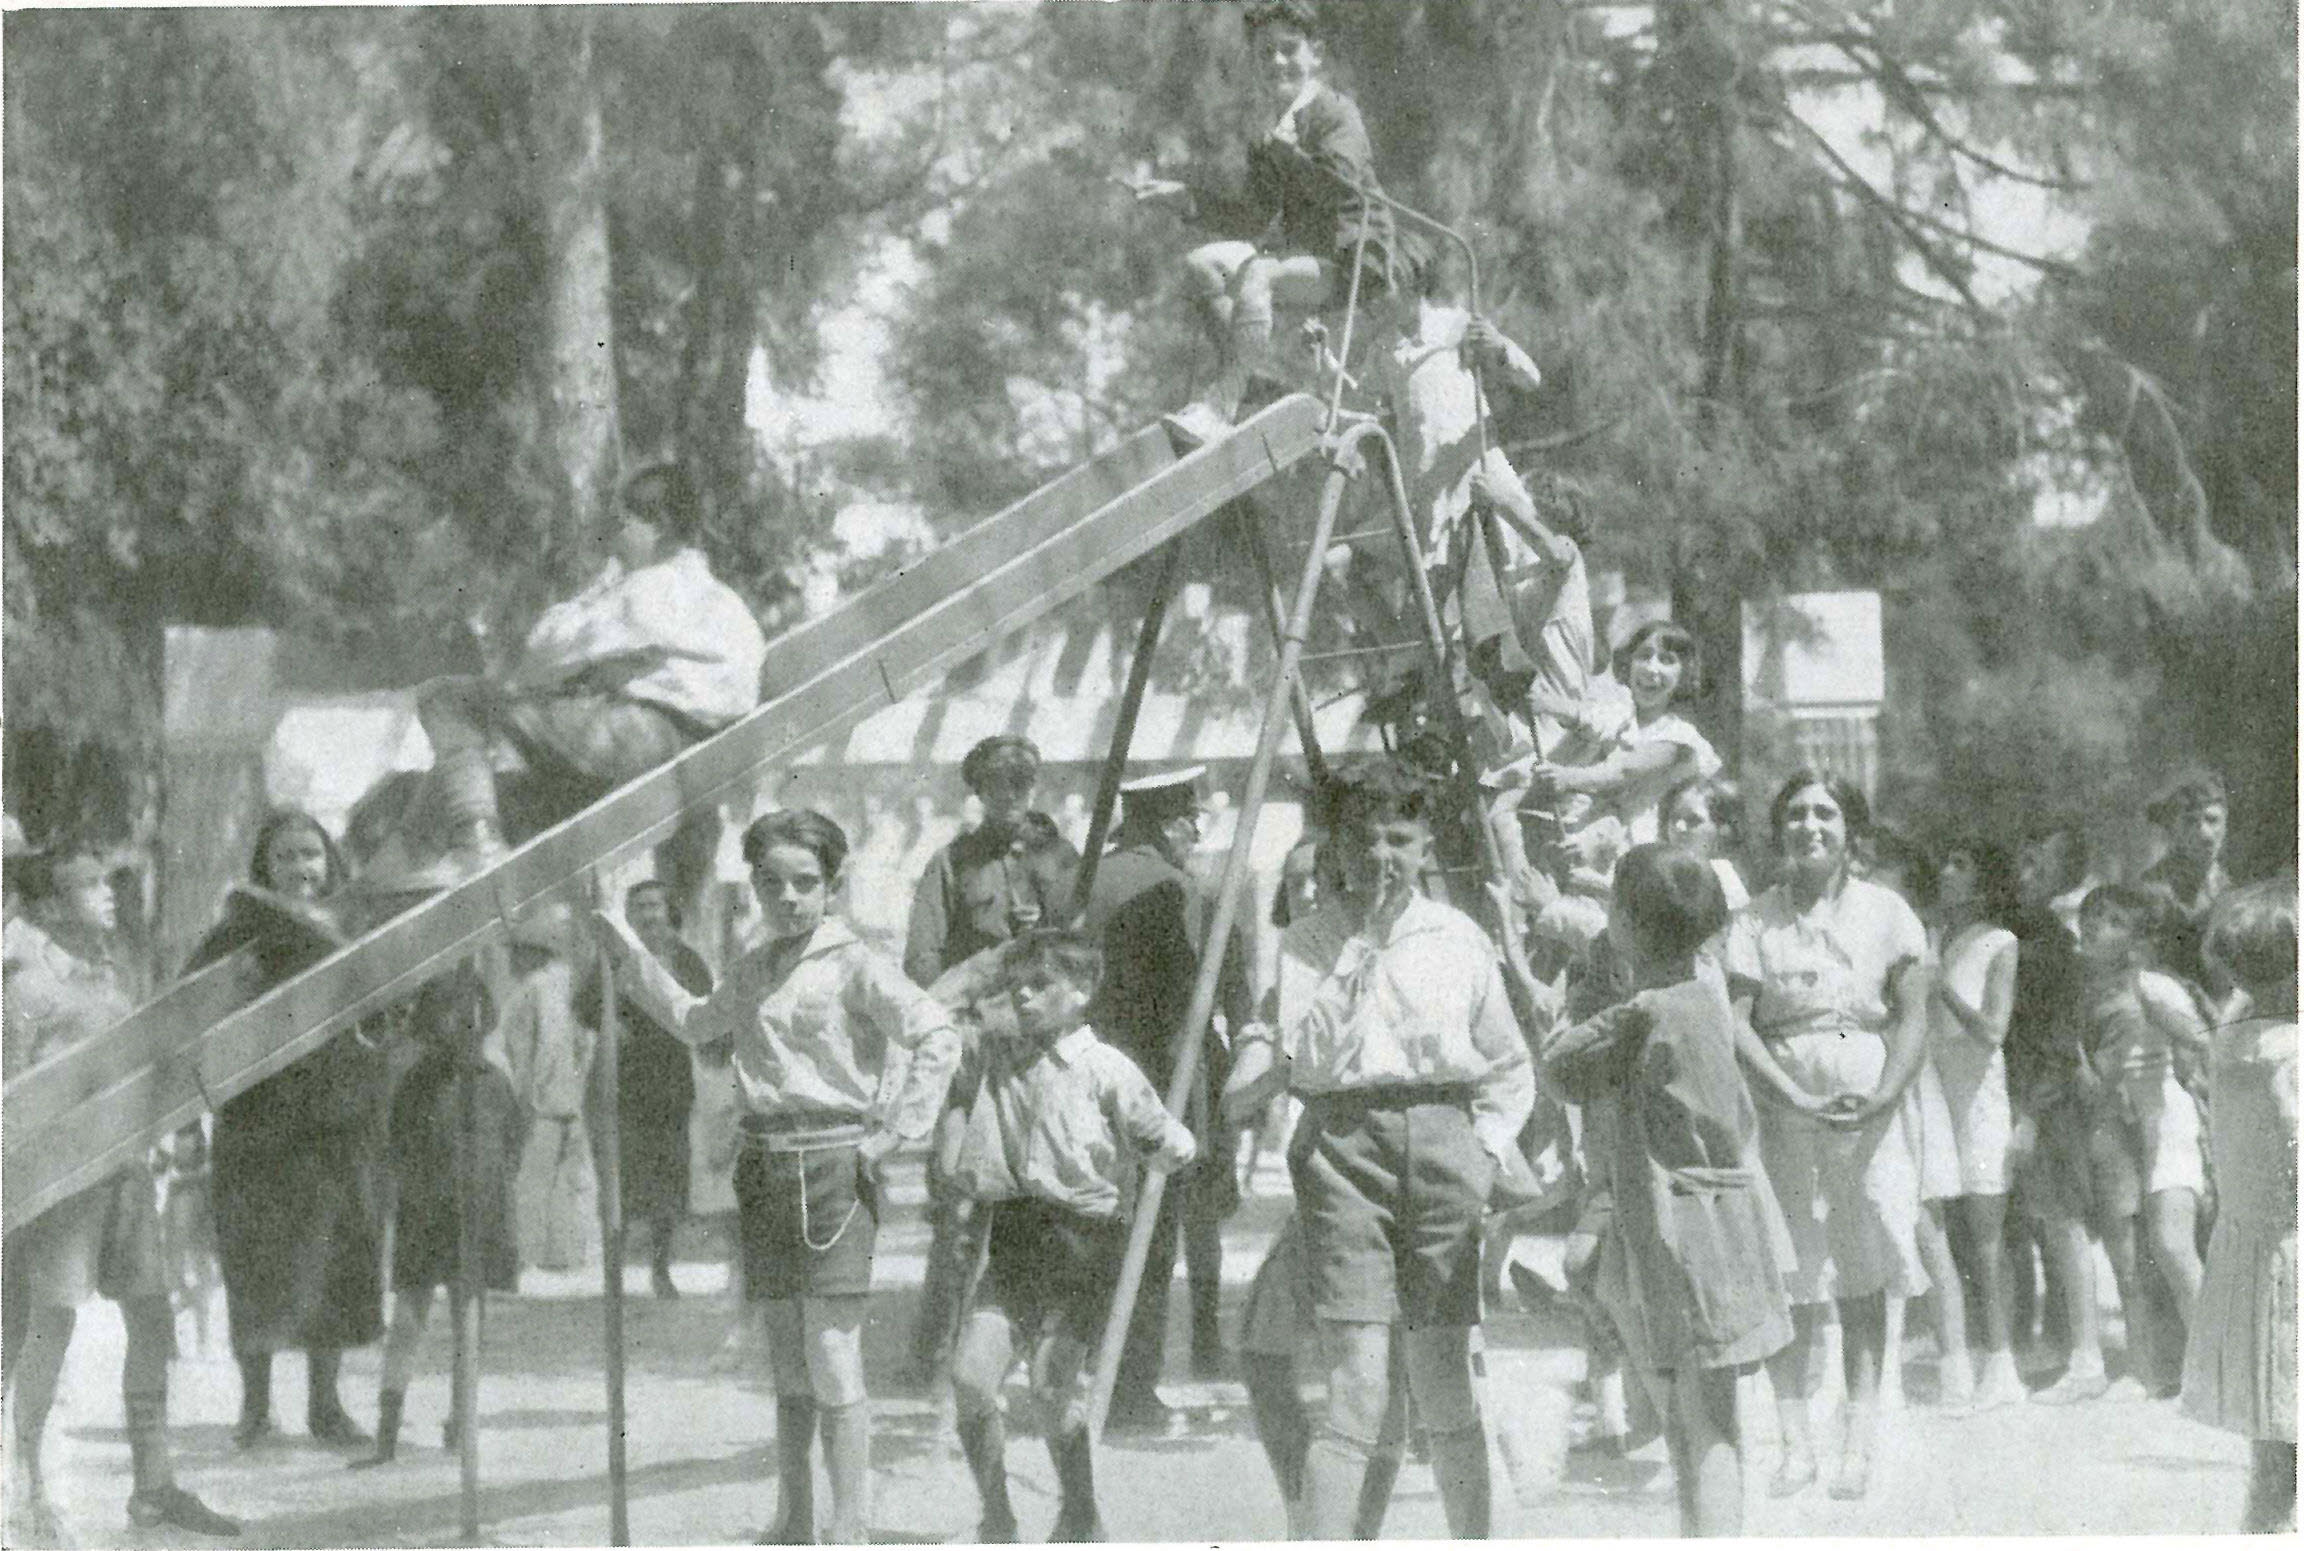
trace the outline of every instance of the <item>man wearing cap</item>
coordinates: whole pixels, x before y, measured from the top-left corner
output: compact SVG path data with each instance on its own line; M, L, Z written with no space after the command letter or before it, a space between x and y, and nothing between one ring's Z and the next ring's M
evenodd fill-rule
M932 986L950 970L1036 926L1067 924L1078 855L1047 816L1031 807L1042 759L1036 745L1021 736L997 735L978 742L961 762L962 781L981 804L982 820L938 851L918 882L908 920L903 965L908 976L923 987ZM912 1342L912 1363L923 1381L932 1378L955 1331L958 1303L970 1269L969 1201L952 1198L939 1175L930 1179L932 1239Z
M36 1543L61 1539L40 1471L40 1447L81 1305L99 1293L119 1303L126 1337L121 1389L134 1478L127 1514L139 1526L165 1525L203 1535L237 1536L241 1526L210 1509L174 1480L166 1430L167 1370L175 1341L154 1183L140 1156L113 1176L56 1205L11 1233L0 1255L7 1281L0 1300L7 1312L3 1384L14 1405L14 1460L20 1483L9 1497L27 1516L7 1525L13 1535ZM117 906L103 862L91 852L68 852L55 858L34 893L37 925L10 915L5 925L4 982L0 987L9 1077L111 1027L133 1010L133 995L111 948Z
M1099 862L1083 926L1104 945L1107 972L1089 1020L1101 1035L1135 1059L1165 1096L1180 1052L1179 1037L1200 967L1201 949L1214 902L1207 887L1186 869L1200 832L1202 766L1133 779L1121 787L1122 810L1113 851ZM1219 1354L1220 1238L1206 1230L1221 1219L1229 1181L1230 1148L1221 1146L1215 1096L1221 1091L1227 1068L1227 1050L1210 1030L1185 1120L1201 1146L1201 1160L1178 1174L1163 1199L1119 1368L1108 1423L1119 1431L1165 1431L1167 1412L1155 1389L1162 1369L1167 1303L1179 1242L1189 1225L1199 1254L1188 1268L1193 1295L1195 1357L1204 1367ZM1215 1009L1231 1032L1241 1029L1252 1013L1246 953L1236 934L1221 965Z

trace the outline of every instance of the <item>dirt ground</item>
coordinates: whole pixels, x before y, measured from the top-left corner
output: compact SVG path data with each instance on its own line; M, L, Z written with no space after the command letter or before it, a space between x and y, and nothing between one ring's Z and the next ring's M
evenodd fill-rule
M1915 1332L1906 1343L1906 1387L1916 1403L1886 1418L1872 1495L1862 1503L1834 1503L1818 1488L1779 1502L1758 1489L1775 1460L1766 1406L1754 1406L1746 1524L1753 1535L2161 1534L2235 1529L2244 1483L2246 1444L2187 1421L2170 1401L2006 1409L1950 1418L1922 1403L1935 1388L1931 1342ZM232 1450L238 1376L224 1348L219 1300L208 1353L195 1350L188 1316L171 1395L180 1477L214 1506L245 1520L247 1546L371 1546L461 1544L458 1464L439 1444L448 1398L446 1321L436 1320L426 1373L412 1388L400 1462L386 1470L348 1473L343 1456L302 1439L302 1362L281 1360L275 1409L288 1431L281 1446L250 1455ZM730 1372L721 1267L701 1257L677 1266L680 1300L652 1299L640 1268L627 1275L630 1507L633 1544L749 1544L774 1515L773 1395L758 1363ZM480 1514L486 1544L605 1545L609 1518L598 1270L526 1277L521 1295L491 1302L484 1341ZM1661 1443L1597 1470L1565 1462L1583 1359L1567 1320L1498 1309L1486 1325L1486 1389L1497 1456L1500 1537L1658 1537L1675 1533L1671 1475ZM1170 1437L1107 1440L1098 1457L1103 1516L1116 1539L1197 1543L1283 1539L1283 1511L1236 1382L1186 1380L1181 1267L1165 1395L1184 1415ZM936 1403L897 1382L925 1244L918 1168L896 1164L867 1354L876 1401L873 1536L888 1543L968 1540L978 1515L974 1491ZM84 1312L47 1445L50 1486L74 1542L97 1547L213 1543L142 1535L125 1522L129 1466L117 1399L121 1327L108 1303ZM1226 1236L1226 1304L1231 1313L1287 1208L1284 1174L1268 1163ZM1014 1497L1027 1540L1043 1536L1055 1509L1053 1474L1037 1438L1011 1437ZM1446 1531L1428 1470L1410 1461L1386 1526L1387 1538L1436 1538ZM373 1426L377 1351L347 1354L343 1393L362 1426Z

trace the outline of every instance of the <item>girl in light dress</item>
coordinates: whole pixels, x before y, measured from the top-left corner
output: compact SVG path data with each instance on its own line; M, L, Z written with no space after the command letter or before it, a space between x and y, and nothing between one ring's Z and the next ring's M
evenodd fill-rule
M1690 632L1666 619L1643 624L1616 656L1616 673L1630 692L1635 717L1619 748L1594 764L1538 763L1530 774L1535 793L1590 794L1596 814L1614 814L1622 821L1631 845L1659 839L1658 801L1685 780L1713 777L1722 769L1720 758L1705 738L1677 709L1701 697L1706 689L1699 646Z
M1984 1319L1982 1381L1970 1383L1966 1351L1944 1352L1945 1394L1968 1394L1979 1409L2020 1402L2027 1397L2013 1358L2002 1251L2013 1123L2004 1052L2014 1004L2020 946L2005 925L2017 905L2016 869L2004 851L1986 842L1966 840L1950 847L1937 870L1933 913L1938 971L1929 1001L1929 1057L1945 1106L1959 1186L1949 1204L1956 1243L1968 1249L1960 1284L1939 1289L1938 1297L1959 1301L1963 1284Z
M2210 963L2232 977L2249 998L2251 1016L2211 1031L2209 1060L2210 1130L2220 1201L2185 1358L2182 1404L2192 1418L2251 1439L2251 1464L2242 1528L2247 1533L2294 1532L2297 1479L2295 1396L2297 1387L2297 1068L2296 875L2292 872L2228 895L2210 916L2204 945Z

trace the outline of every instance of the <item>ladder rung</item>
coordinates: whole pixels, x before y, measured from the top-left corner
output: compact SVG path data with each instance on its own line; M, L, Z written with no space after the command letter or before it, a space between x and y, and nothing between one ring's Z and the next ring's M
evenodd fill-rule
M1300 661L1308 662L1380 655L1387 653L1423 649L1424 643L1420 641L1411 640L1360 647L1347 648L1318 652L1309 652L1301 654Z
M1388 539L1398 540L1398 531L1388 528L1362 530L1340 535L1332 535L1329 541L1330 545L1348 544L1371 540Z

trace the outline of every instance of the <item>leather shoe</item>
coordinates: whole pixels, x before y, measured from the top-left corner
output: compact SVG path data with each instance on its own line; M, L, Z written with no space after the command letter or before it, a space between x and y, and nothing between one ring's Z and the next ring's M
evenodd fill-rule
M171 1484L134 1492L128 1500L127 1511L131 1522L140 1527L168 1526L204 1536L237 1537L244 1533L241 1524L210 1509L195 1496L179 1486Z

